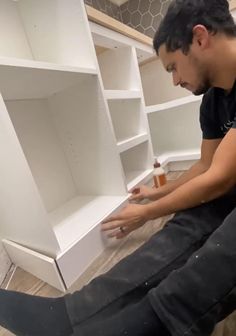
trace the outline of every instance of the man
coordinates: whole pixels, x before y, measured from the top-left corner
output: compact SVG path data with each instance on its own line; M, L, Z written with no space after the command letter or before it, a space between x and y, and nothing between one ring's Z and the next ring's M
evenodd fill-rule
M140 200L144 198L151 200L147 205L130 204L117 215L110 218L102 224L102 229L113 237L122 238L152 219L173 213L177 213L167 224L162 231L156 234L138 250L123 260L107 273L95 279L80 291L59 299L41 298L3 290L0 293L0 324L19 335L38 335L119 336L123 335L138 336L175 336L210 335L216 323L233 311L236 307L236 106L236 28L229 11L227 0L173 0L163 21L154 39L154 47L167 71L172 73L174 84L182 86L197 95L205 93L201 107L200 119L203 135L201 158L193 167L176 181L155 190L143 186L135 190L132 199Z

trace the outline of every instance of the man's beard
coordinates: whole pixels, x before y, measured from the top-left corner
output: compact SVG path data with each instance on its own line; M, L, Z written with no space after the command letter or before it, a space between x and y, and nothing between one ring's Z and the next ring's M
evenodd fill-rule
M192 93L197 96L200 95L204 94L211 88L211 84L209 80L208 79L204 79L206 80Z

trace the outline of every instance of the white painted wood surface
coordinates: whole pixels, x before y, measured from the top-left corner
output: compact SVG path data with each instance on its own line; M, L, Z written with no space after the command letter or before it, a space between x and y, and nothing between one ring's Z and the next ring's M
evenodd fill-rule
M108 101L109 107L110 112L115 133L117 141L119 143L134 137L136 136L140 136L147 133L144 122L144 117L142 109L142 104L141 99L121 99L117 100Z
M115 100L130 99L141 98L141 92L138 90L105 90L104 94L108 101L109 100Z
M129 46L124 48L110 49L100 54L98 60L102 77L104 88L107 90L140 90L140 85L139 85L137 72L135 68L132 50Z
M108 105L105 99L88 22L84 7L84 2L75 0L27 1L22 0L10 6L6 1L0 1L0 8L16 22L5 37L16 34L14 38L19 39L21 33L21 49L10 52L7 44L0 58L0 89L3 97L0 102L1 136L0 147L3 164L1 166L1 206L4 210L1 214L1 224L0 233L8 242L5 246L12 257L20 266L49 282L53 283L50 274L64 277L63 270L58 270L53 260L70 252L70 247L80 245L80 241L111 212L127 200L127 191L118 150L108 111ZM99 228L89 241L89 245L93 246L99 238ZM86 257L87 264L95 257L92 249ZM41 256L50 257L52 262L41 263ZM81 270L71 265L75 271L74 276L81 274ZM83 256L73 256L73 249L72 254L75 261ZM100 253L104 247L101 243L99 249ZM27 52L28 48L32 53L32 57ZM18 14L21 20L16 20Z
M153 112L148 114L148 118L149 122L152 141L155 156L159 156L168 152L176 152L186 150L199 150L200 148L202 136L199 121L199 115L201 100L192 100L186 104L186 100L190 98L183 98L183 104L179 104L179 100L175 106L171 101L171 107L167 104L167 108Z
M63 0L29 0L21 0L16 2L17 7L23 24L24 30L35 60L45 61L59 64L89 67L94 66L95 62L95 57L88 27L88 22L85 20L86 16L84 5L82 1L72 0L67 1Z
M0 103L0 144L2 159L0 188L2 209L0 234L8 241L5 245L13 260L23 268L31 272L60 289L64 280L66 287L70 286L98 254L105 248L106 244L100 232L100 222L126 203L128 195L127 191L151 178L152 173L153 153L138 64L139 52L150 55L150 48L137 43L130 44L130 39L120 39L117 34L104 35L104 29L96 30L96 39L101 39L110 50L100 54L97 61L87 18L82 0L54 0L50 1L22 0L10 5L4 0L0 1L0 7L14 23L10 28L6 24L5 28L7 40L13 34L20 44L11 49L7 41L4 41L2 54L0 48L0 89L3 97Z
M12 262L6 252L4 247L3 246L1 241L0 244L0 284L2 284L12 264Z
M62 291L65 291L65 286L58 271L57 265L54 259L46 256L46 255L36 252L31 249L26 248L20 245L7 240L3 240L3 243L7 250L9 255L16 266L18 266L27 271L31 273L37 277L48 283L52 286Z

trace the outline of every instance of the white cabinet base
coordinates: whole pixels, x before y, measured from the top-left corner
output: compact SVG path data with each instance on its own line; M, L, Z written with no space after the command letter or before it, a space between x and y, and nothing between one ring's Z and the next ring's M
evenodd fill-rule
M51 285L52 286L62 291L66 290L64 283L61 278L57 265L54 259L46 256L40 253L39 253L15 243L4 239L3 242L5 248L12 261L15 265L20 267L24 270L30 273Z
M87 233L82 236L75 242L68 247L63 252L59 253L55 259L6 239L3 240L4 246L13 263L47 283L61 291L65 291L78 279L87 268L104 250L107 246L112 244L112 240L108 241L105 234L101 232L101 226L99 222L89 229ZM119 211L125 204L127 202L128 196L113 207L113 211L109 213L109 216L114 214Z

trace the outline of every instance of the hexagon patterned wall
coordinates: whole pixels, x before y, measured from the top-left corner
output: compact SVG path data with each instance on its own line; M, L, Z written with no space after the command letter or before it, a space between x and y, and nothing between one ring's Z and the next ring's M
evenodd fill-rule
M105 13L135 29L151 37L152 38L156 31L159 26L161 20L165 14L169 5L172 0L129 0L120 7L112 3L108 0L85 0L85 3Z
M121 13L120 7L114 4L108 0L84 0L85 3L106 14L122 22Z
M151 37L154 37L154 35L159 26L160 23L166 12L171 0L130 0L124 4L120 7L121 11L122 22Z
M84 0L85 3L106 14L122 22L121 13L120 7L114 4L108 0Z

